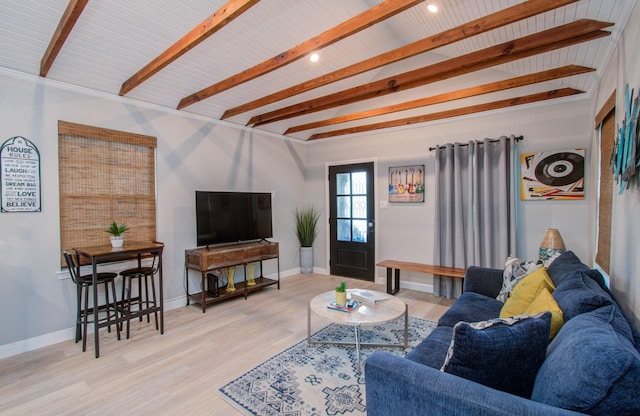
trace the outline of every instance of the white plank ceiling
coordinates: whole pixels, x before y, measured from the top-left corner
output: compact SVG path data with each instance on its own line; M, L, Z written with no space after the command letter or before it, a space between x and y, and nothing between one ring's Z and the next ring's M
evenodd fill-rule
M292 138L307 140L312 134L447 110L567 87L584 91L584 97L594 94L600 70L606 63L637 0L579 0L571 4L403 60L230 117L229 122L246 125L253 116L443 61L582 19L591 19L614 24L604 29L612 34L608 36L377 98L262 125L255 127L282 135L289 127L368 109L376 108L568 65L583 65L597 71L494 93L288 134ZM182 99L278 55L379 4L383 0L262 0L150 78L127 93L125 97L174 109ZM117 96L124 82L225 4L229 0L89 0L48 72L47 78ZM320 50L320 61L312 63L305 57L271 72L185 107L181 110L213 119L221 119L226 110L422 39L524 2L513 0L428 0ZM68 4L69 0L0 0L0 67L38 76L41 62ZM434 14L427 11L427 4L436 4L440 11Z

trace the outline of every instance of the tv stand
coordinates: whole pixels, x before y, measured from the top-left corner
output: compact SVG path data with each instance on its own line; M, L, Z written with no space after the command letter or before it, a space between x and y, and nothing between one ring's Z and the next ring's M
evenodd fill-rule
M278 242L261 241L218 246L209 246L185 250L185 270L187 305L189 305L191 300L200 305L204 314L208 305L239 296L247 298L250 293L268 286L277 285L278 291L280 287L279 249ZM219 269L242 266L244 270L244 281L234 283L236 291L226 291L224 287L219 287L217 278L212 272ZM201 272L201 292L189 294L189 270L195 270ZM277 279L272 279L262 276L262 261L275 259L277 263ZM256 262L260 262L260 270L261 276L255 278L255 284L251 285L247 280L247 265Z

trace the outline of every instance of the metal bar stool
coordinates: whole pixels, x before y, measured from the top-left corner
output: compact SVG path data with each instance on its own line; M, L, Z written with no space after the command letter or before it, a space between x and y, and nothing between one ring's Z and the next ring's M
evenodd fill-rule
M138 267L125 270L119 273L123 277L122 296L122 303L124 308L124 312L127 316L126 337L128 339L130 335L130 321L132 317L139 316L140 322L146 314L147 322L150 322L150 315L152 311L154 315L156 330L159 329L158 321L156 293L154 276L158 271L158 256L154 254L151 266L142 266L141 257L138 257ZM138 292L137 297L132 297L133 280L137 278L138 286ZM137 304L137 310L135 313L131 308ZM151 282L151 294L149 291L149 279ZM144 298L143 295L143 280L144 282Z
M120 328L118 322L118 312L115 283L116 273L106 272L97 273L96 284L104 284L105 305L94 305L89 309L88 301L92 294L90 290L93 283L92 274L80 275L80 265L78 256L76 252L72 250L64 250L64 257L72 280L76 286L77 297L76 320L76 333L75 340L76 344L81 338L83 342L82 351L86 351L87 327L88 322L93 322L93 320L89 321L89 316L98 320L99 326L107 326L109 332L111 332L111 324L115 324L117 335L117 339L120 340ZM106 310L106 318L100 318L99 314L100 310ZM112 301L109 298L109 283L111 283Z

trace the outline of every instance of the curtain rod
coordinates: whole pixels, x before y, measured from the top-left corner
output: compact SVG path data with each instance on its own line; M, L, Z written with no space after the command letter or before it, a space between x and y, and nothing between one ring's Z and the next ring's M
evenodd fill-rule
M514 140L517 142L525 139L524 138L521 134L521 136L514 137ZM437 147L429 147L429 151L432 151L437 149L440 145L435 146ZM500 140L498 139L489 139L488 141L494 143L492 142L497 142ZM467 146L468 144L469 143L464 143L460 145L463 146ZM483 142L479 142L478 144L483 144ZM510 138L507 138L507 140L510 140Z

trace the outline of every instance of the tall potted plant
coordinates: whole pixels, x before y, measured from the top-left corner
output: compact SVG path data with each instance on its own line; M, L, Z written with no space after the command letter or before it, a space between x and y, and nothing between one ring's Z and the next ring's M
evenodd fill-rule
M317 225L320 214L318 210L313 206L308 206L310 207L298 208L296 211L295 217L296 221L296 232L300 245L300 265L301 273L306 274L312 273L313 269L313 243L317 235Z

